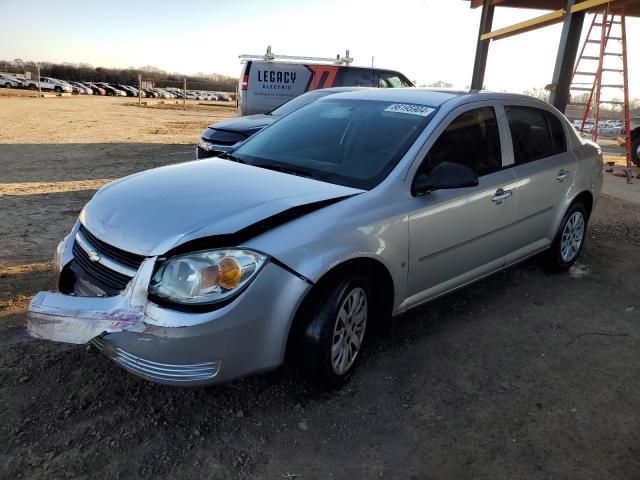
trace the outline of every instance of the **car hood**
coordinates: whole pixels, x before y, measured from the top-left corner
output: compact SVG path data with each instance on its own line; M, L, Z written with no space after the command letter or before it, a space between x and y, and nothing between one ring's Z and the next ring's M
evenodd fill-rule
M81 212L80 221L94 236L107 243L129 252L147 256L160 255L184 243L206 237L235 234L279 214L314 210L314 204L320 207L326 202L361 193L361 190L219 159L212 159L169 166L143 172L112 182L101 189Z
M256 114L258 115L253 115L235 118L223 121L210 125L209 128L214 129L238 132L248 131L266 127L276 121L277 117L264 114Z

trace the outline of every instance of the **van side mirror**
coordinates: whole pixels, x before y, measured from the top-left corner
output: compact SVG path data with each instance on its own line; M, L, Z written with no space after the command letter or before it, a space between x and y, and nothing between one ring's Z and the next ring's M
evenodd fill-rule
M412 194L415 196L420 196L437 190L472 187L479 185L479 180L477 174L470 168L460 164L449 162L443 162L435 166L430 173L418 175L414 180L412 187Z

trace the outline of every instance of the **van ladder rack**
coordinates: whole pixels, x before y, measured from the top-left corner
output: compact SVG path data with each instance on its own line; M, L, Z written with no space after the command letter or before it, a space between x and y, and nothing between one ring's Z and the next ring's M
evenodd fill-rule
M253 55L247 54L239 55L239 57L242 61L253 60L273 61L277 60L298 61L306 61L326 63L338 65L350 65L354 60L350 57L348 49L344 57L337 53L336 58L301 56L279 55L272 53L271 46L268 46L265 55Z

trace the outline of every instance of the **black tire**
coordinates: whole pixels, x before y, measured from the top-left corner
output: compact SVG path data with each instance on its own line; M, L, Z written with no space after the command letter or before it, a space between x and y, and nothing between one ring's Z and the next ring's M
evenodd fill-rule
M54 89L55 92L58 93L62 93L62 87L58 86L55 86Z
M631 155L632 162L637 166L640 167L640 131L636 136L635 140L632 140Z
M337 280L321 289L310 303L305 316L309 319L302 333L302 337L296 357L306 376L311 382L323 388L330 389L338 388L347 382L351 376L355 368L367 335L368 324L370 320L371 299L369 283L366 277L360 274L352 274ZM364 294L364 321L359 347L355 348L355 343L345 342L348 346L349 352L353 346L355 353L352 360L345 362L346 370L337 372L332 357L332 347L338 336L334 336L337 324L344 324L339 318L341 308L348 303L350 296ZM349 329L344 328L342 338L348 338Z
M38 88L36 84L30 84L29 87L29 89L34 91L37 90L38 90Z
M106 94L108 96L114 96L114 93L110 91L107 91Z
M547 251L544 258L547 270L554 273L563 272L569 270L579 257L583 247L586 235L588 216L585 206L580 202L575 202L570 207L565 214L561 222L557 233L551 246ZM567 224L576 214L581 216L583 224L582 235L576 248L576 242L570 242L571 235L575 235L573 238L578 239L578 233L565 231L565 229L571 230L571 227L567 227ZM569 235L566 242L563 245L563 236ZM572 245L573 247L562 248L568 244Z
M11 83L7 82L6 81L5 86L8 90L9 89L12 87Z

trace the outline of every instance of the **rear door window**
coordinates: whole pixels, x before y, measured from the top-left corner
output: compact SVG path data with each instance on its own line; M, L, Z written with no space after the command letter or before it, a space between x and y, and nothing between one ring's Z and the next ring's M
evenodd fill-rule
M561 121L553 114L545 110L533 107L517 106L506 106L505 109L511 133L515 164L524 164L561 153L566 152L566 140Z

